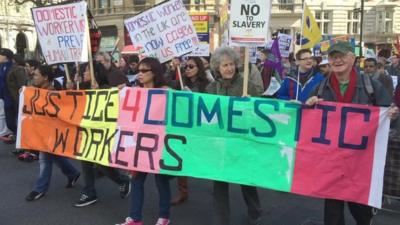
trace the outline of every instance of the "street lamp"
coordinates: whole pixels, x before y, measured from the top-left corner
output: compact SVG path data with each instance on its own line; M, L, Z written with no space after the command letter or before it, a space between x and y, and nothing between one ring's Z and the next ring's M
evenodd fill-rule
M360 47L359 50L359 56L362 57L362 52L363 48L362 44L363 30L363 25L364 9L364 0L361 0L361 7L359 8L354 9L354 12L359 13L360 13L360 39L359 44L360 42L359 47Z

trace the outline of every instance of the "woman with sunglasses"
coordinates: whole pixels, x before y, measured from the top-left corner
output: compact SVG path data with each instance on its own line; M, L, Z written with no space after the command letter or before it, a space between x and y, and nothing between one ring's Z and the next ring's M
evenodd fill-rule
M139 86L145 88L168 88L163 76L165 71L163 67L157 59L148 57L140 61L138 67L138 76ZM133 171L133 176L131 183L133 190L131 197L131 208L128 216L123 223L116 225L143 225L142 219L142 209L144 202L144 183L148 173L144 172L137 172ZM159 217L155 225L167 225L171 222L169 220L170 208L170 202L171 194L169 182L170 176L159 174L155 174L155 181L159 195Z
M204 93L207 86L210 82L207 77L206 70L204 67L203 61L198 57L189 57L184 67L183 82L185 86L185 89L194 92L199 92ZM177 180L179 195L172 199L171 204L176 205L182 203L187 200L188 196L188 184L187 177L178 177Z

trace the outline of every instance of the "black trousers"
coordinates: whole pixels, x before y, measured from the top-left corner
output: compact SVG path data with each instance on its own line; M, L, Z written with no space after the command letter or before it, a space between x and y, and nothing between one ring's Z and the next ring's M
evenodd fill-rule
M12 131L14 135L16 134L17 130L17 112L14 107L10 107L8 108L4 108L6 120L7 127Z
M344 214L344 205L346 202L344 201L329 199L325 199L324 218L324 225L345 225ZM373 216L372 207L365 205L360 204L351 202L347 202L349 209L353 217L356 221L357 225L371 225Z

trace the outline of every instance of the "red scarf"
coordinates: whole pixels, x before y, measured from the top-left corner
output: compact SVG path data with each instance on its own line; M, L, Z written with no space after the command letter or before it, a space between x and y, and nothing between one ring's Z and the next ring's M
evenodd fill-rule
M337 98L337 102L351 103L355 92L356 90L357 78L357 74L354 68L352 68L352 70L350 74L350 79L349 84L345 93L343 97L340 91L340 87L338 79L336 77L335 73L333 73L332 72L330 81Z

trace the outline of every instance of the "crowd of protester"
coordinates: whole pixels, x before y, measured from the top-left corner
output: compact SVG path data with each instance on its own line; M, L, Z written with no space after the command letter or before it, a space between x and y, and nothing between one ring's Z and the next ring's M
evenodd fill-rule
M244 48L219 47L211 57L176 57L169 62L161 64L157 59L147 57L140 60L137 54L124 55L116 61L107 53L101 52L96 55L93 62L94 74L90 74L89 63L61 65L46 65L32 59L25 61L8 49L0 48L0 140L8 144L14 144L17 131L17 119L19 104L19 92L22 87L27 86L51 90L75 89L120 88L127 86L146 88L167 88L179 90L228 96L261 97L298 101L299 104L314 105L323 100L337 102L354 103L389 107L389 117L393 120L392 129L397 130L396 118L400 101L400 87L393 85L400 76L400 54L393 54L390 58L370 56L357 59L351 45L345 42L339 42L331 46L324 58L313 56L311 50L303 49L282 60L283 73L279 74L273 68L263 65L272 53L268 50L262 50L257 64L249 64L248 96L243 96ZM122 171L118 169L102 166L81 160L81 168L75 168L67 158L27 149L15 149L10 152L24 162L39 161L39 171L37 180L32 190L26 197L26 201L34 201L43 197L49 188L53 162L59 167L67 179L66 188L72 188L81 176L84 184L80 195L74 205L78 207L84 207L96 203L98 199L95 187L96 175L99 171L117 184L121 198L127 198L132 190L130 201L131 207L128 216L121 225L143 225L142 209L144 204L145 181L149 173L142 172ZM159 215L155 225L166 225L170 223L170 206L184 203L189 197L188 177L177 177L178 196L171 197L170 181L172 176L154 174L159 197ZM213 181L215 225L230 225L229 182ZM240 185L247 207L249 225L260 225L262 208L256 187ZM324 222L327 225L344 225L344 201L325 199ZM369 225L373 216L372 207L348 202L349 209L358 225ZM268 95L265 94L271 83L274 76L279 83L280 88ZM70 71L71 81L66 78L66 70ZM373 92L366 89L372 87Z

